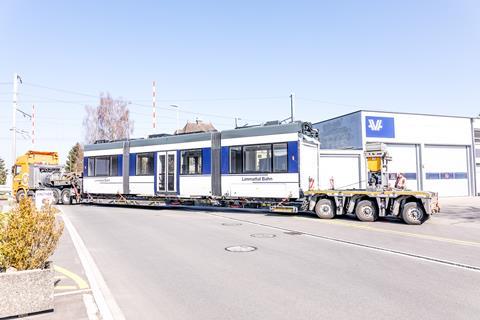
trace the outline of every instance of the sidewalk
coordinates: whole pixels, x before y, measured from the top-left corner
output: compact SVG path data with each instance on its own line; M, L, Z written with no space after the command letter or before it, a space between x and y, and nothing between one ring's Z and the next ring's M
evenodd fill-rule
M57 249L51 259L54 265L55 273L54 310L52 311L24 317L21 319L50 320L92 320L100 318L90 287L80 260L67 229L65 228ZM8 207L7 201L0 200L0 212Z

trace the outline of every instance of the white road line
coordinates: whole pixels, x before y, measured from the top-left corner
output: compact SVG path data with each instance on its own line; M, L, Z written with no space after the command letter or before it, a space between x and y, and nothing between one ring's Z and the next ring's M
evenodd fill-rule
M79 234L66 214L62 211L62 217L68 231L79 256L92 290L93 295L103 320L124 320L125 318L121 310L116 302L105 281Z
M54 297L58 297L72 295L78 294L91 292L91 289L81 289L77 290L69 291L66 292L54 293Z
M87 315L89 320L98 320L98 309L95 303L93 296L90 294L83 294L83 300L87 310Z

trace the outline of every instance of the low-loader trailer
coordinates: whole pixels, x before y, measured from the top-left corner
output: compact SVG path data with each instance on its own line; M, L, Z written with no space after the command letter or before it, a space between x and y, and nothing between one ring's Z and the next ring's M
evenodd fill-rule
M365 154L367 165L367 189L337 190L309 190L306 194L306 202L303 209L315 212L319 218L330 219L340 215L353 214L361 221L374 221L381 217L390 216L400 218L407 224L421 224L428 219L430 215L440 211L437 193L422 191L410 191L394 186L390 186L388 182L388 163L391 159L385 144L381 143L367 143Z
M63 166L58 164L58 154L53 152L29 151L18 158L12 170L14 175L13 184L13 195L18 201L27 196L34 197L37 190L52 190L55 204L83 203L156 207L175 206L190 206L195 205L221 207L248 208L269 208L271 212L290 213L296 213L300 211L314 212L319 218L330 219L342 215L353 214L361 221L374 221L381 217L389 216L399 218L408 224L421 224L428 219L430 215L439 212L438 194L433 192L419 191L411 191L388 185L388 163L391 159L384 143L369 143L366 147L365 156L367 164L367 187L363 189L347 189L309 190L304 192L304 196L299 200L287 202L283 201L259 203L241 199L232 203L221 197L212 197L201 199L146 197L119 194L114 197L94 197L82 192L82 177L74 173L66 173Z

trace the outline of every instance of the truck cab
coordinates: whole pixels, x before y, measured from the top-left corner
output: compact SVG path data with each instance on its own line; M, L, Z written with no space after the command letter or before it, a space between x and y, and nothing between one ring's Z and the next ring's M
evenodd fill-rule
M12 168L12 194L18 201L28 195L29 189L29 177L30 167L35 164L52 165L58 165L59 161L58 153L56 152L35 151L29 150L24 154L18 157L17 158L15 163Z

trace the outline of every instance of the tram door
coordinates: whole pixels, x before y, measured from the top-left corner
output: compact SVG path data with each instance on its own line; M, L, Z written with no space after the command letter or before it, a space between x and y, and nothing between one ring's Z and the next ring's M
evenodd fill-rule
M157 171L158 176L157 179L157 191L161 193L164 192L176 192L176 167L177 169L176 160L176 151L170 151L168 152L158 152Z

